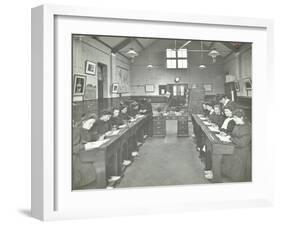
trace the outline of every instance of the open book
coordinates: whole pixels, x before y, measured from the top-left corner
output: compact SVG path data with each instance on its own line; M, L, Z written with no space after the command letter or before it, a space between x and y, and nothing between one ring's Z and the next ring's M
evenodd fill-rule
M108 136L113 136L118 135L118 134L120 131L121 130L117 130L113 131L108 131L106 134L106 136L110 137Z
M216 127L212 126L208 126L209 130L213 132L220 132L220 130Z
M85 149L86 151L96 148L98 148L102 145L108 141L109 141L109 139L105 139L103 140L91 142L86 143L85 145Z
M230 137L231 136L225 136L217 134L216 135L221 141L226 142L231 142Z

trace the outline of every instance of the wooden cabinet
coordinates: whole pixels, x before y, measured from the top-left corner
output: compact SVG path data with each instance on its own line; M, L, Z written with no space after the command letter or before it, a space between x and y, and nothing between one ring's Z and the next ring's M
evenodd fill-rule
M165 118L160 116L155 116L157 117L153 117L153 136L165 136L166 134L166 122Z
M177 134L179 136L187 136L189 135L188 126L188 117L178 117Z

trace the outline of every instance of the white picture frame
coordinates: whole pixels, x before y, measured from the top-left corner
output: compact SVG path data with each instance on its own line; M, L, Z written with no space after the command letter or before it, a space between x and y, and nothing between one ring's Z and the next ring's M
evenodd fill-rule
M153 92L154 92L154 85L152 84L146 84L145 87L145 91L146 93Z
M92 75L96 75L96 65L97 67L96 63L92 62L88 60L87 60L85 64L85 73L88 74Z
M112 93L118 93L119 89L119 84L117 83L113 83L112 86Z
M273 171L273 150L269 148L269 138L262 135L269 133L268 128L264 123L254 123L264 121L267 113L262 109L270 109L271 102L267 100L267 96L272 94L273 75L271 62L273 58L273 24L272 20L231 17L162 13L136 12L132 13L118 10L81 8L68 6L44 5L32 9L32 186L31 215L42 220L50 220L104 216L110 216L181 211L201 209L264 206L273 203L273 183L272 178L267 176ZM195 185L133 189L127 189L98 191L76 192L71 191L69 186L70 162L68 150L71 150L71 124L69 123L71 111L70 101L71 85L71 67L68 67L71 54L71 39L68 35L75 32L92 33L91 29L95 28L95 34L122 35L144 37L143 30L138 27L145 26L147 34L155 37L176 38L189 37L194 39L240 41L253 41L253 78L255 89L252 95L254 112L253 123L253 182L240 184L229 184ZM100 22L104 22L103 26L88 26ZM60 47L65 51L61 56ZM118 205L108 205L108 203L118 203Z

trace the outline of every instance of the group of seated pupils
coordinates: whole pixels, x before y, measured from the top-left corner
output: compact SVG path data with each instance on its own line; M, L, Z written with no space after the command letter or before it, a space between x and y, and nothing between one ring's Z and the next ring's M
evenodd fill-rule
M251 124L247 118L243 109L239 108L237 104L229 99L225 94L219 98L219 102L215 103L206 102L202 104L203 112L202 119L206 118L218 136L218 137L222 137L222 140L228 140L234 144L234 150L233 154L227 155L223 155L221 170L224 177L231 179L229 180L238 182L247 181L251 181ZM197 140L197 149L200 153L199 156L205 163L205 178L209 179L213 179L212 166L212 154L210 151L206 151L204 136L199 132L195 125L193 130Z
M73 141L72 139L73 147L72 151L73 153L73 187L74 189L88 184L96 179L96 172L95 163L91 162L81 162L79 158L79 153L88 149L91 149L95 144L105 142L112 136L121 129L130 126L131 123L135 122L138 118L142 118L145 115L151 116L148 118L152 118L152 107L149 99L144 98L138 102L134 100L125 102L120 100L119 106L111 108L112 110L103 111L99 118L96 114L92 113L83 114L80 120L73 122ZM123 164L129 165L131 162L126 160ZM132 154L134 157L138 155L138 152L133 152ZM152 135L149 132L148 130L148 135Z

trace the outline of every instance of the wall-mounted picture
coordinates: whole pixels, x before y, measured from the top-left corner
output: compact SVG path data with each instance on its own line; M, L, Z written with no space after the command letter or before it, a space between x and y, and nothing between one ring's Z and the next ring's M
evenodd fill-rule
M159 95L165 95L166 93L166 85L159 85Z
M88 74L92 75L96 75L96 63L90 61L86 61L85 69L85 73Z
M251 90L252 88L252 82L251 78L245 78L244 81L245 86L246 90Z
M113 83L112 86L112 93L118 93L119 85L118 83Z
M74 75L74 86L73 95L75 96L79 96L77 95L83 96L85 92L86 78L86 76L78 75Z
M203 84L203 86L205 90L205 92L212 92L212 84Z
M154 85L152 84L146 84L145 87L145 92L154 92Z

